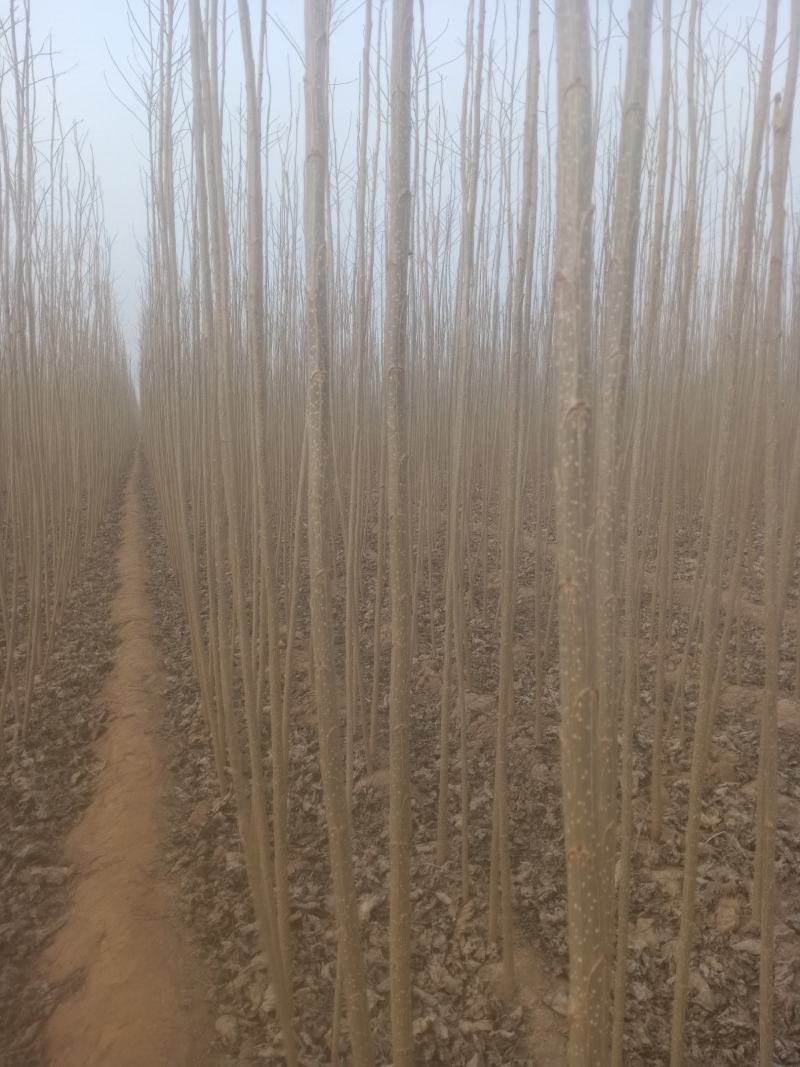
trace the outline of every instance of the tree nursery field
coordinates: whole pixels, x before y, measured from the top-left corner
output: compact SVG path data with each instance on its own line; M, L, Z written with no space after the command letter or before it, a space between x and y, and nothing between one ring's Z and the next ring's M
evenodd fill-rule
M516 0L129 0L123 109L138 121L146 223L136 343L121 328L112 239L90 144L57 102L65 79L31 27L37 0L13 0L0 21L0 1065L15 1067L445 1066L473 1067L788 1067L800 1065L800 204L795 106L800 50L800 0L764 0L739 18L718 0L608 2Z

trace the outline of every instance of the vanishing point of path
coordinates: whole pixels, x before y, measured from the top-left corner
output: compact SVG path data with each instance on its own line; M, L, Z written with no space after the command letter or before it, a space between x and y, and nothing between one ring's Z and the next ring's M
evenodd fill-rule
M169 780L158 729L161 682L151 609L146 592L146 555L140 499L140 464L137 458L126 490L117 573L119 583L112 610L118 642L113 668L101 694L108 709L108 726L96 753L104 766L98 778L94 800L67 840L69 857L79 873L65 923L45 953L44 966L51 984L69 982L74 991L59 1004L47 1024L49 1062L62 1067L205 1067L211 1045L203 974L176 914L174 895L159 866L167 819L165 804Z

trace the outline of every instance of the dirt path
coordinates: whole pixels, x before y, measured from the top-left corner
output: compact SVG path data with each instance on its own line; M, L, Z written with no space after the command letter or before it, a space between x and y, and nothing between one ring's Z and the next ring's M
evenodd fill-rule
M174 911L172 892L159 871L160 843L164 829L167 776L158 734L158 704L162 690L150 605L145 592L146 562L140 503L140 475L138 460L127 487L117 571L120 584L113 605L113 619L120 643L102 696L109 709L109 727L98 747L98 757L105 763L92 804L67 841L68 856L80 873L65 924L46 951L45 968L51 983L75 980L76 991L59 1005L48 1022L47 1041L51 1063L60 1067L194 1067L211 1063L204 977Z

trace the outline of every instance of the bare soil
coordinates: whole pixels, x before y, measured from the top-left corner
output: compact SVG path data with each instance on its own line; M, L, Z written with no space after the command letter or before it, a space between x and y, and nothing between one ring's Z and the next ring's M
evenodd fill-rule
M119 640L113 667L101 695L109 716L109 726L97 749L103 765L89 809L66 841L67 860L79 872L65 922L46 949L41 964L51 983L61 984L75 978L73 991L57 1005L48 1022L46 1034L50 1061L60 1067L174 1067L207 1064L210 1043L203 972L175 916L176 902L161 866L167 792L171 786L157 730L162 686L153 640L152 617L145 586L146 563L139 500L140 473L137 462L126 491L118 565L119 586L111 612Z
M48 672L35 687L29 735L17 743L14 725L6 723L9 758L0 768L0 1062L5 1067L39 1067L46 1062L43 1023L65 990L51 982L37 965L42 947L62 924L75 873L64 853L64 837L80 818L90 802L101 766L95 754L96 742L104 730L108 711L101 698L103 682L113 664L116 639L110 613L116 588L116 565L122 492L121 488L69 593L63 618L55 636Z

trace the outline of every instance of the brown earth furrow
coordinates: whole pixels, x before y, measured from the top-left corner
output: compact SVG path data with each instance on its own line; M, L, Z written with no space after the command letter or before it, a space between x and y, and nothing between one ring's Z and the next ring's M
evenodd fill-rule
M48 1022L47 1039L50 1061L60 1067L175 1067L206 1064L211 1041L206 1010L204 978L178 919L174 917L174 893L161 874L159 858L166 826L165 801L168 777L157 731L162 684L153 637L153 621L145 587L146 565L140 503L140 466L137 461L127 486L118 567L120 583L112 613L120 644L102 696L109 709L109 727L98 746L98 757L104 764L91 805L67 840L67 852L79 875L65 924L46 951L44 967L53 984L74 979L75 992L60 1003Z

